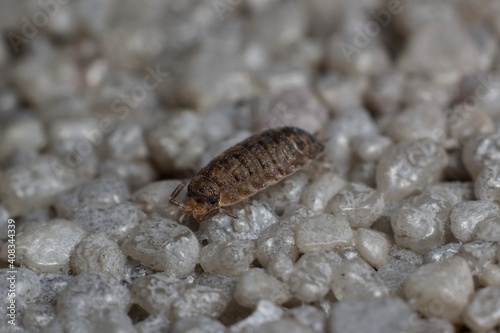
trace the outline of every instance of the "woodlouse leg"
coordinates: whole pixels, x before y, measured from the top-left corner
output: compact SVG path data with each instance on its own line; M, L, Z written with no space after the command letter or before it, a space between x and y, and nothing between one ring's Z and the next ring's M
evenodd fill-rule
M235 218L233 219L238 219L238 216L231 212L222 208L220 210L225 214L230 217Z
M221 210L222 209L218 208L211 211L210 211L204 215L199 219L200 222L204 221L218 214Z
M184 205L175 199L177 197L184 187L184 184L180 183L172 193L169 198L169 201L170 203L175 205L181 207Z

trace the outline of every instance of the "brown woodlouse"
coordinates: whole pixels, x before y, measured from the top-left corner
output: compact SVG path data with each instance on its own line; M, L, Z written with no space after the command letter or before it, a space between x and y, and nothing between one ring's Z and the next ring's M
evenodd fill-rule
M222 208L237 203L278 182L303 167L323 153L324 146L310 134L303 130L293 127L282 127L268 130L254 135L225 151L201 169L188 185L186 203L180 203L175 199L185 185L181 184L172 192L169 202L183 209L183 216L188 213L192 213L193 217L200 222L214 216L220 212L237 219L234 214Z

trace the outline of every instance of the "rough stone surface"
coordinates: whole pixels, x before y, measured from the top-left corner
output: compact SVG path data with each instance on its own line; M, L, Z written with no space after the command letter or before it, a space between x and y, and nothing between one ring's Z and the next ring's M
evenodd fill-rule
M72 279L64 290L60 295L57 301L57 313L60 314L69 311L84 317L92 315L108 309L117 309L126 311L129 309L131 300L129 291L126 287L122 286L118 280L108 275L100 273L82 273Z
M486 331L492 329L500 323L500 287L496 286L497 287L488 287L478 290L475 294L471 302L467 307L464 314L464 320L466 325L471 329L477 331Z
M131 291L133 301L138 304L150 314L163 314L167 319L173 320L188 316L192 316L201 315L211 317L218 317L224 310L229 300L227 296L221 291L203 286L197 286L161 273L158 273L139 278L133 282Z
M402 300L398 298L387 298L380 300L352 300L338 303L334 305L329 317L329 323L328 332L333 333L377 332L378 333L417 332L417 328L415 324L415 316L407 304ZM384 318L384 320L378 320L378 318Z
M479 223L480 223L490 216L498 215L500 212L498 205L488 201L481 200L479 201L463 201L454 206L450 214L450 227L451 231L456 238L464 242L470 241Z
M198 241L193 233L190 229L171 220L160 218L153 218L145 221L133 230L122 243L122 249L124 253L139 261L145 265L156 270L160 270L178 277L185 277L192 273L198 260L200 250Z
M90 235L83 238L73 251L70 262L71 267L76 274L79 274L83 272L100 272L109 274L120 280L123 274L126 261L126 258L117 243L111 240L101 233L98 234Z
M322 214L310 218L298 224L295 228L295 241L300 252L305 253L317 251L328 251L340 246L350 246L353 242L353 233L345 216L341 215Z
M235 287L234 294L234 298L240 305L253 308L256 307L260 300L267 300L271 301L275 304L280 305L284 303L290 299L292 295L288 289L287 285L268 274L262 269L254 268L242 274Z
M379 192L371 188L361 184L351 183L344 187L328 204L328 210L335 215L336 214L345 214L352 228L366 227L365 228L369 227L381 216L384 211L385 205L384 199Z
M31 269L38 272L49 273L67 273L69 270L70 256L76 245L86 236L86 232L73 222L61 219L55 219L43 223L35 222L30 223L21 231L16 235L16 262L18 265L22 264ZM6 257L7 251L7 242L3 247L2 252L3 256Z
M427 264L420 267L412 273L408 277L404 284L404 294L411 307L417 310L425 316L442 318L455 322L461 322L461 313L465 309L470 298L472 296L474 287L471 272L465 260L458 256L440 262Z
M205 272L212 273L217 273L231 276L234 275L239 275L243 272L249 269L250 265L254 260L255 243L251 240L235 240L230 242L220 243L213 243L206 246L201 249L199 262Z
M441 178L441 173L445 167L447 162L447 156L444 148L440 145L429 139L423 139L415 141L407 142L398 144L385 151L379 161L377 166L376 177L377 188L386 199L399 200L406 198L422 190L425 186L434 182Z
M447 199L439 195L430 195L424 194L422 195L413 197L404 201L401 207L397 209L391 217L391 224L395 234L395 240L398 245L408 248L418 253L423 254L427 251L443 245L445 241L445 233L448 222L448 218L451 206Z

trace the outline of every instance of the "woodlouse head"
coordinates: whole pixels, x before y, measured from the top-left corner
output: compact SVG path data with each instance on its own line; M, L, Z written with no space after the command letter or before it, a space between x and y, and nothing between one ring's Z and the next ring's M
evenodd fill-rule
M186 203L181 203L175 200L175 197L179 194L183 187L183 185L178 186L171 196L169 202L179 207L183 210L183 217L187 214L192 213L193 217L199 221L203 221L215 215L220 212L219 199L220 201L220 192L217 185L203 176L198 175L191 181L188 187Z

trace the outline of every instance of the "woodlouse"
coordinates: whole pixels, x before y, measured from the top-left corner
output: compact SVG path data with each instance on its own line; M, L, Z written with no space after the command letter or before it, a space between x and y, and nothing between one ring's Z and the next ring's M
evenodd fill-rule
M323 152L324 146L310 134L303 130L293 127L282 127L268 130L254 135L228 149L208 163L191 181L188 186L186 203L180 203L175 199L185 185L180 184L170 196L169 202L181 208L185 213L191 213L196 220L202 221L214 216L220 212L237 219L237 216L228 211L224 207L237 203L278 182L314 160Z

